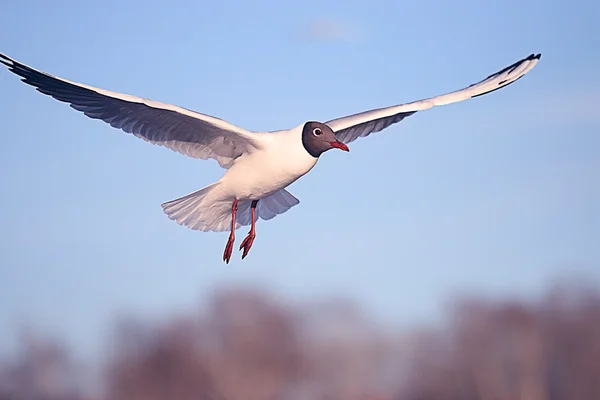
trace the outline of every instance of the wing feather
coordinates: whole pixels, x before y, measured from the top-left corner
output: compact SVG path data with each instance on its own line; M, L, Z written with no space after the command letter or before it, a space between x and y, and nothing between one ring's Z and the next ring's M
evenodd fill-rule
M404 104L371 110L331 120L325 123L335 132L337 139L347 144L359 138L368 136L372 133L378 132L418 112L433 107L458 102L490 93L514 83L534 68L542 54L532 55L524 58L476 83L462 89L445 94Z
M0 62L8 67L10 71L21 77L23 82L34 87L40 92L62 102L69 103L72 108L83 113L90 118L102 120L113 127L134 135L150 143L163 146L172 150L191 157L205 160L211 158L216 160L224 168L228 168L243 154L260 148L259 133L248 131L215 117L199 113L177 106L158 102L130 95L110 91L66 80L32 68L0 53Z

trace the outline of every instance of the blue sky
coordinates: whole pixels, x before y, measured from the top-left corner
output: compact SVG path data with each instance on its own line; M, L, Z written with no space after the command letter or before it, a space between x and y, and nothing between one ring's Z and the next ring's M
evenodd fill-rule
M599 282L600 272L600 79L598 3L589 1L556 2L511 0L500 3L427 1L182 2L174 1L87 2L37 1L4 4L0 38L0 51L30 65L68 79L195 109L252 130L288 129L307 119L325 120L369 109L411 101L464 87L535 51L544 54L538 66L518 83L484 97L419 113L384 131L352 143L350 153L328 152L310 174L289 187L301 204L271 221L258 223L258 236L248 258L241 263L237 250L230 265L220 262L228 234L194 232L173 223L162 212L160 204L216 181L223 172L214 161L194 160L127 135L35 91L4 69L0 71L0 187L0 349L10 350L17 329L23 322L68 339L83 353L93 354L102 344L114 314L123 310L157 317L192 306L220 285L250 284L275 290L297 300L339 295L351 296L376 316L393 323L412 324L436 319L447 297L463 289L491 295L532 296L556 277L581 273Z

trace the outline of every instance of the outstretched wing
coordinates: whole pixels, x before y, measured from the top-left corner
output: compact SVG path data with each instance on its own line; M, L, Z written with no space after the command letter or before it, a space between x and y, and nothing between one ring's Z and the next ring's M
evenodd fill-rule
M445 94L405 104L376 109L336 119L326 122L332 129L339 140L345 143L351 142L360 137L366 137L372 133L380 131L392 125L417 112L436 106L458 102L486 94L507 86L521 78L536 66L542 54L531 55L491 75L479 82L462 89Z
M22 81L34 87L40 92L63 102L69 103L71 107L94 119L99 119L115 127L151 143L163 146L180 153L194 158L203 159L213 158L224 168L229 168L238 157L247 152L252 152L261 146L256 139L258 134L240 128L218 118L196 112L177 106L153 101L130 95L109 91L70 81L36 70L0 53L0 62L8 67L10 71L23 78Z

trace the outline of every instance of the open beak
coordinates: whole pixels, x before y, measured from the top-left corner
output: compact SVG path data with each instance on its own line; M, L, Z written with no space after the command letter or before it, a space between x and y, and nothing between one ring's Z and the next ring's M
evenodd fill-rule
M347 145L342 142L338 141L334 141L329 143L332 147L337 148L344 151L349 152L349 147L348 149Z

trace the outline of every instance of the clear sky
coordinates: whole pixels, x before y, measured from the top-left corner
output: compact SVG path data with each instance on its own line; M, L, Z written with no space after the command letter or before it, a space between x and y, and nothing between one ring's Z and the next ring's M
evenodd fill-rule
M163 215L160 204L216 181L223 172L215 162L191 159L128 135L35 91L3 68L0 77L0 349L10 349L18 325L27 322L52 334L65 335L80 351L91 354L102 344L115 312L124 310L155 317L188 307L219 286L242 283L267 287L300 300L341 294L353 297L375 315L393 323L407 324L435 319L445 298L464 288L492 295L532 296L556 277L578 272L600 280L600 30L598 26L599 4L593 1L508 0L503 2L463 1L315 1L290 2L110 1L38 1L8 2L1 7L0 51L25 63L68 79L194 109L256 131L290 128L308 119L325 120L369 109L411 101L464 87L532 53L542 52L542 60L532 72L512 86L481 98L421 112L384 131L351 143L351 153L329 151L310 174L289 187L301 204L271 221L258 223L257 239L246 261L236 249L229 266L220 261L228 233L201 233L179 226ZM245 228L238 232L238 244L245 234Z

